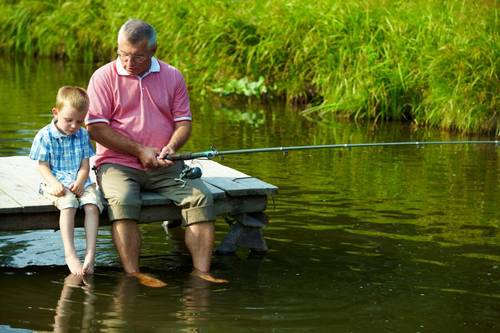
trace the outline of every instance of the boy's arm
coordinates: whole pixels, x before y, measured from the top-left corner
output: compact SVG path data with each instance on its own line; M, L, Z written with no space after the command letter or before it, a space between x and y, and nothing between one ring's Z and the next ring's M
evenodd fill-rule
M42 176L46 183L50 186L51 190L51 194L56 196L60 196L64 195L64 187L57 179L52 173L50 167L49 163L46 161L38 161L38 168Z
M71 193L72 191L75 195L79 196L83 195L85 187L84 186L87 179L89 177L90 167L89 159L87 158L81 161L79 170L77 174L77 178L75 182L70 187Z
M80 167L77 176L77 180L75 181L84 184L88 177L89 177L90 167L89 158L86 158L81 161Z

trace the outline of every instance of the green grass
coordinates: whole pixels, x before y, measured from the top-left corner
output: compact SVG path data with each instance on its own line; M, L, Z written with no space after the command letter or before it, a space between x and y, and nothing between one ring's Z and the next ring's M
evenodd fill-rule
M8 52L20 52L40 56L63 57L70 61L105 62L115 56L117 28L129 17L143 18L153 24L159 32L159 57L181 69L197 95L207 95L215 92L250 95L260 98L285 100L289 103L302 104L309 115L331 113L352 119L377 121L393 119L411 121L418 125L458 130L467 133L478 132L500 135L499 98L499 32L498 1L417 0L413 1L377 0L258 1L216 0L140 1L106 0L101 1L7 0L0 4L0 48Z

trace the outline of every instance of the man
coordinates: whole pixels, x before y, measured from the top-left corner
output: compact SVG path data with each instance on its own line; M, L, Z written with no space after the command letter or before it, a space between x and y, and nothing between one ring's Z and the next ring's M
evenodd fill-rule
M183 77L177 69L155 58L156 45L156 32L152 26L142 20L129 20L120 29L118 35L118 58L98 69L93 75L89 83L90 110L86 122L90 135L97 143L96 165L98 169L98 179L103 193L109 204L109 217L113 224L112 231L114 243L125 271L138 277L143 283L154 285L156 280L139 273L140 232L136 223L139 218L141 201L140 190L145 189L155 191L167 197L181 207L186 244L192 256L195 275L213 282L226 282L215 278L209 274L214 237L214 222L215 218L212 195L200 179L191 180L185 185L175 180L182 170L182 163L165 160L166 154L173 154L186 143L191 133L191 115L187 90Z

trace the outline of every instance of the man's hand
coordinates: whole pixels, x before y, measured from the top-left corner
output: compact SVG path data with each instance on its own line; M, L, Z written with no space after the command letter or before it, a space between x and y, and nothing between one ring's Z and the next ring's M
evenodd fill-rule
M70 185L69 190L73 193L78 197L80 197L83 195L84 191L84 183L77 181L76 182Z
M176 152L171 146L167 145L168 146L163 147L158 157L158 160L161 161L162 165L166 167L168 167L174 164L175 162L164 158L168 155L172 155Z
M175 152L171 147L165 146L161 151L155 148L151 147L145 147L141 150L141 154L139 156L139 160L145 169L150 169L164 167L168 167L174 164L174 161L165 160L164 157L168 154L174 154Z
M156 168L160 166L157 157L159 153L160 153L158 149L151 147L143 147L140 151L138 158L140 162L145 169L151 169Z

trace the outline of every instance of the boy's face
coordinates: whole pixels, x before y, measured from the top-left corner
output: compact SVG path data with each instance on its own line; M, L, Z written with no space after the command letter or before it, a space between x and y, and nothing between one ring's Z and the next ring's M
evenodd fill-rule
M71 135L77 132L80 128L84 122L86 112L79 111L74 108L70 106L65 105L61 109L53 108L52 110L54 117L56 120L56 126L62 133L67 135Z

